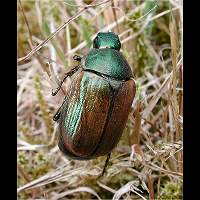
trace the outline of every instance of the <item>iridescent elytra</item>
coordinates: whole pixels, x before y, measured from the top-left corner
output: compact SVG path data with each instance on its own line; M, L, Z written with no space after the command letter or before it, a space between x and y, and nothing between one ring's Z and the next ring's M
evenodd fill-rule
M54 116L54 120L59 123L59 148L65 155L73 159L82 160L92 159L101 156L108 155L118 143L126 124L131 107L135 94L136 88L131 69L128 63L120 51L121 45L118 35L112 32L99 32L93 42L93 48L84 57L74 56L74 59L80 63L67 74L57 89L52 95L56 95L67 76L72 76L72 81L62 105Z

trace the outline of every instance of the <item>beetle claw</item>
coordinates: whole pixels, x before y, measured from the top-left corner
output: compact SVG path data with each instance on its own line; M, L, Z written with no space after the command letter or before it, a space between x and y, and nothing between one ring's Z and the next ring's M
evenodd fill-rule
M54 96L58 93L58 89L55 90L55 93L52 88L52 92L51 95Z
M58 112L54 115L53 119L54 121L58 121L58 120L60 117L60 112Z
M52 90L51 95L54 96L56 95L56 91L55 93L53 89Z
M79 56L78 55L74 55L73 58L75 60L80 62L82 58Z

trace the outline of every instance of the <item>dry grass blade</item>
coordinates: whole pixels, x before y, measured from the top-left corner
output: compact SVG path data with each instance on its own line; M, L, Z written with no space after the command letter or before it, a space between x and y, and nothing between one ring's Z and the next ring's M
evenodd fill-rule
M139 192L143 192L135 186L134 187L135 181L131 181L129 182L122 187L117 191L113 197L113 200L118 200L125 194L131 191L141 197L143 200L148 200L142 196Z
M143 118L147 118L150 113L153 109L156 104L162 95L169 89L169 86L173 73L172 71L165 80L159 89L151 100L148 105L143 112L142 116ZM182 64L183 59L181 58L178 62L176 66L176 70L177 72L180 68Z
M63 166L59 168L37 179L28 183L17 189L17 192L21 192L21 191L37 187L51 183L67 177L69 178L75 175L76 174L81 174L79 173L84 172L83 169L84 168L81 168L73 170L70 171L70 167L64 166Z
M162 172L172 176L178 176L183 177L183 174L181 173L172 171L166 170L156 165L151 163L150 165L148 164L144 164L145 166L153 170Z
M117 191L103 184L98 181L97 180L98 185L104 189L112 193L115 193Z
M86 192L91 194L95 196L96 198L97 196L97 199L101 200L101 199L97 193L92 189L88 187L79 187L77 188L72 190L68 190L68 191L57 194L53 196L50 200L57 200L62 198L68 195L81 192L82 194L82 192Z

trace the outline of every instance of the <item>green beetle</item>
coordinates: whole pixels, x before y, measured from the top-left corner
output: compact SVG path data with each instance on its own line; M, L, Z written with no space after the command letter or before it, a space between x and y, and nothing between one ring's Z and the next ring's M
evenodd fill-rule
M79 65L72 69L65 77L55 92L51 92L54 96L59 90L66 77L75 75L62 105L54 116L54 120L59 122L59 147L62 152L73 159L83 160L92 159L100 156L109 155L110 153L119 141L127 121L128 117L135 94L136 88L131 69L128 63L124 57L120 52L121 44L118 36L112 32L99 32L93 42L93 47L85 57L74 56L75 60L79 61Z

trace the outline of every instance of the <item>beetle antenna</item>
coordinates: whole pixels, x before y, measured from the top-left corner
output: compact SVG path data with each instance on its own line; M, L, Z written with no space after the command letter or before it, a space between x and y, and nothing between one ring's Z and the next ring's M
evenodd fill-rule
M73 58L75 60L79 62L81 62L81 59L83 59L79 56L78 55L74 55Z

